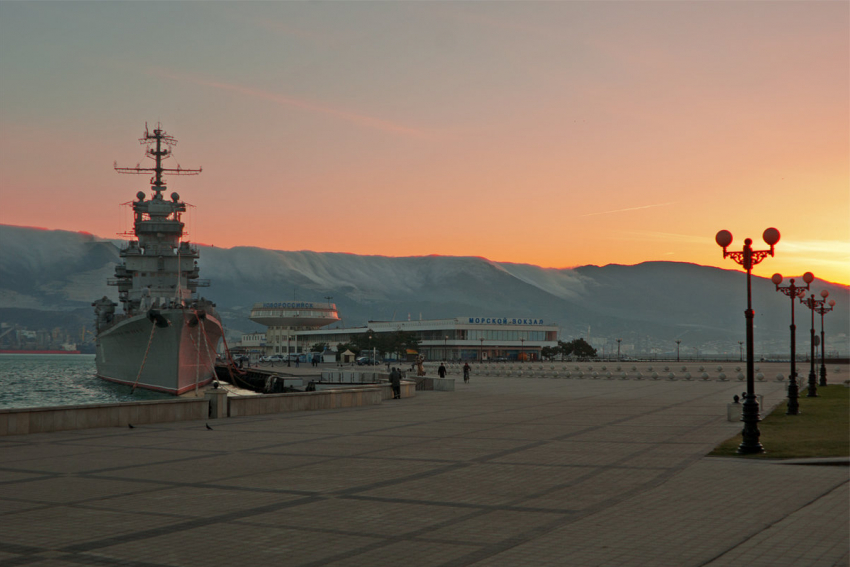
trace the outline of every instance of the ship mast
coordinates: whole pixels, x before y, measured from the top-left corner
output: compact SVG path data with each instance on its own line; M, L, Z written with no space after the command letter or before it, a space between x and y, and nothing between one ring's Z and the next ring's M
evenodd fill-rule
M131 203L134 217L133 234L136 238L119 252L123 262L116 267L115 279L108 282L119 287L119 296L128 314L147 309L152 305L174 302L182 305L191 300L198 287L206 287L209 283L200 280L197 264L198 251L183 240L185 224L180 219L187 206L176 192L171 193L169 201L163 198L162 192L166 190L165 175L198 175L202 169L184 169L179 166L170 168L164 166L164 161L172 156L172 148L177 144L177 140L165 132L158 123L151 133L146 123L144 136L138 141L146 147L145 155L154 162L153 167L122 167L114 166L115 172L127 174L153 173L150 183L153 194L148 200L144 191L137 192L135 200Z
M163 168L163 161L172 156L172 148L177 145L177 140L166 133L158 122L151 135L146 122L144 137L139 139L140 144L147 145L146 156L155 161L155 166L151 168L143 168L138 165L134 167L119 167L115 163L114 170L119 173L126 174L132 174L155 173L151 179L151 183L154 194L153 198L158 200L162 198L161 194L166 188L166 184L163 178L163 174L174 175L197 175L202 172L202 168L194 169L183 169L178 164L176 168Z

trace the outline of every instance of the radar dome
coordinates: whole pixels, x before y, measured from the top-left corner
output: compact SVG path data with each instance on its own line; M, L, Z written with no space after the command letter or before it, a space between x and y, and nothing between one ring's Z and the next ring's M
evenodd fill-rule
M139 191L136 195L139 201L144 201L145 195L145 193L141 191Z
M180 198L179 194L177 192L173 192L171 195L171 197L174 202L178 202Z

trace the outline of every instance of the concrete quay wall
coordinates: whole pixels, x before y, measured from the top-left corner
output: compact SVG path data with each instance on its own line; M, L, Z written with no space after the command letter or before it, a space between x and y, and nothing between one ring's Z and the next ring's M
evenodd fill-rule
M130 424L136 425L167 422L188 421L300 411L337 409L380 404L384 400L393 399L391 384L385 383L365 386L352 386L313 392L227 396L225 390L208 390L205 398L184 398L118 403L0 410L0 436L18 435L106 427L126 427ZM411 381L401 381L401 397L406 398L415 396L415 383Z
M0 410L0 436L29 434L91 428L128 426L128 424L143 424L198 420L206 419L209 412L209 401L202 398L157 400L122 403L12 409Z
M382 385L355 388L327 390L314 392L267 394L260 396L233 396L228 398L228 411L229 417L238 417L298 411L337 409L380 404L384 398Z

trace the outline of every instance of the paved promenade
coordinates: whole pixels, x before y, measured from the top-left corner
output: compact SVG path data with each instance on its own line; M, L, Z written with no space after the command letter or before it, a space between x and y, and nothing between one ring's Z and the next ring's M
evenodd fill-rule
M848 566L848 467L804 466L704 457L717 443L739 431L741 425L726 421L726 403L743 389L739 382L474 377L468 386L458 380L456 392L418 392L416 397L363 408L216 420L180 423L0 438L0 566L197 566L284 565L293 567L392 566L753 566ZM772 381L756 384L769 408L784 399L784 384ZM815 401L799 398L802 409ZM769 452L772 439L761 438Z

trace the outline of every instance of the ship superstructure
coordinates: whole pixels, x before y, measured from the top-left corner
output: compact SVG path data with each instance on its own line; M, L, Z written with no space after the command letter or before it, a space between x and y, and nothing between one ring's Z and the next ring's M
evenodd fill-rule
M132 204L135 237L120 252L121 261L108 284L117 286L123 314L115 314L116 304L106 297L94 302L97 332L97 373L101 378L138 387L180 394L207 384L213 379L216 347L224 332L214 304L197 296L197 287L207 287L209 282L199 278L198 249L183 240L184 224L180 218L187 208L175 191L167 200L163 194L167 189L163 175L198 175L202 169L165 168L163 162L170 157L177 142L158 125L152 132L146 127L141 143L146 146L146 156L154 161L154 167L114 167L118 173L139 174L153 173L150 198L140 190Z

